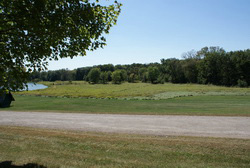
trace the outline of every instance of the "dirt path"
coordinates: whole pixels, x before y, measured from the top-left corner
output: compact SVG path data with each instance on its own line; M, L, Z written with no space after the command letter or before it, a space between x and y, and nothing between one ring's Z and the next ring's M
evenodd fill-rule
M105 132L124 133L146 134L166 136L170 135L193 136L225 137L238 138L250 138L250 117L228 117L206 116L172 116L166 115L162 116L156 115L125 115L103 114L88 114L66 113L30 112L8 112L0 111L0 125L20 126L24 126L40 128L61 129L72 130Z

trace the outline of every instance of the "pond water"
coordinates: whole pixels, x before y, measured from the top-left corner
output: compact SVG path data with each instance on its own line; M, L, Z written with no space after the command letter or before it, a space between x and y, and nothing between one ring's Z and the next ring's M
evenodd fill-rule
M33 83L29 83L27 84L28 86L28 90L35 90L48 88L48 86L41 84Z

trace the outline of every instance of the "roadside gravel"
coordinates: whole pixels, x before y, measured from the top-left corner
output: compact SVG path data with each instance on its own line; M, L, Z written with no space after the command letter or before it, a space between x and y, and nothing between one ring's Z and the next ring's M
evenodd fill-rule
M68 113L33 112L10 112L0 111L0 125L9 126L23 126L39 128L58 129L68 130L87 131L118 133L125 133L140 134L164 136L195 136L218 137L241 138L250 139L250 117L234 117L212 116L195 116L153 115L133 115L99 114L90 114Z

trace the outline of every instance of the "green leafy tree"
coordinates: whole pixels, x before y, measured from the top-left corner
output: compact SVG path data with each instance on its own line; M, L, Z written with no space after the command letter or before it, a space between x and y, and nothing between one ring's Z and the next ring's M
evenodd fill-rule
M116 70L112 73L112 82L115 84L120 84L124 81L127 80L127 74L125 70L118 70L120 69Z
M102 47L107 43L104 37L104 33L109 33L110 28L114 25L120 12L121 4L116 1L105 6L100 4L98 1L94 2L89 0L55 0L20 0L16 1L6 0L1 0L0 3L0 87L11 90L16 90L24 88L24 85L27 81L28 77L32 71L36 71L45 70L49 60L57 60L61 58L69 57L72 58L79 55L84 56L87 50L93 51L100 47Z
M136 74L132 73L129 75L128 82L133 83L134 83L138 80L138 76Z
M111 71L112 73L114 70L114 65L112 64L106 64L104 65L99 65L96 67L101 68L99 69L103 72Z
M48 73L43 71L43 73L42 71L40 76L42 81L48 81Z
M100 77L101 83L106 84L108 82L108 78L109 76L108 72L101 72Z
M160 72L158 68L154 66L153 68L152 66L148 68L148 78L152 84L154 84L158 83L158 79L160 74Z
M143 67L139 69L139 79L143 82L147 82L147 75L148 77L147 72L147 68Z
M92 68L89 73L88 75L88 79L90 83L97 84L98 83L100 79L100 75L101 73L99 68Z
M192 50L182 54L182 56L184 59L184 61L182 61L182 66L184 73L185 79L186 77L186 82L191 83L197 83L198 75L198 65L201 59L201 56L197 54L198 53L194 50Z
M164 72L167 74L163 74L168 77L167 81L169 81L173 83L185 83L186 81L183 68L181 60L175 59L176 58L172 58L170 59L165 59L167 60L163 59L161 60L162 66L164 70Z
M128 76L126 70L120 70L121 80L123 81L127 81L128 80Z
M121 74L120 70L115 70L112 74L112 82L115 84L121 84L122 78L121 79Z
M110 71L107 72L108 76L108 80L109 82L112 81L112 72Z
M191 59L188 59L184 60L182 65L186 82L191 83L197 83L198 75L198 66L199 60L193 59L189 58Z
M221 84L222 74L222 69L224 62L224 60L226 53L222 48L216 47L204 47L197 53L202 53L204 56L199 65L198 70L199 71L198 78L199 83L206 84L212 84L219 85Z
M230 52L229 54L231 59L234 64L234 72L235 74L230 76L234 78L236 82L235 83L240 86L250 86L250 49L249 49L244 51L240 51Z

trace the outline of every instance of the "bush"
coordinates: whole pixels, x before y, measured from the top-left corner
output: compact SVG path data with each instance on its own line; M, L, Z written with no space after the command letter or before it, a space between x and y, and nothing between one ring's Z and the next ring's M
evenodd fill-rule
M248 85L248 83L244 80L240 80L240 78L237 82L237 85L240 87L247 87Z

